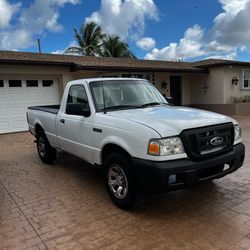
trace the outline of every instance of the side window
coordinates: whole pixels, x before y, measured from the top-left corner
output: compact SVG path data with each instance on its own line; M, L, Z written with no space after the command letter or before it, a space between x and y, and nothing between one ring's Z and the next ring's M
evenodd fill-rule
M2 80L0 80L0 87L4 87L4 81Z
M68 114L79 115L84 114L85 111L89 111L89 105L86 92L84 87L81 85L74 85L76 86L71 86L71 88L70 88L67 100L66 109L66 113Z

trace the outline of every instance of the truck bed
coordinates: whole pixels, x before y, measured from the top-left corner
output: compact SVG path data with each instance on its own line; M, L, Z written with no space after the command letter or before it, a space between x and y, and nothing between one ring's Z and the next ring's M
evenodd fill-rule
M28 109L35 110L43 111L46 112L50 113L57 114L60 108L60 105L47 105L45 106L34 106L28 107Z

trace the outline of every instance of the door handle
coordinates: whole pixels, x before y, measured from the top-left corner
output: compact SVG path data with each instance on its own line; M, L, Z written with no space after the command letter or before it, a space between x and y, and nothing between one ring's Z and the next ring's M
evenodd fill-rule
M60 119L60 123L64 124L65 123L65 119Z

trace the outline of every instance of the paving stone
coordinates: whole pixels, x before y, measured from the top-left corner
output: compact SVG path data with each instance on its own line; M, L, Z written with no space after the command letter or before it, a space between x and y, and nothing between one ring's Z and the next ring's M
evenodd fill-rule
M191 189L179 190L167 193L148 196L143 207L129 212L124 211L119 209L112 204L107 195L99 173L96 169L92 168L81 159L61 152L53 165L44 165L38 157L33 137L28 133L20 133L0 135L0 249L36 249L41 250L48 249L82 249L86 250L105 249L141 249L145 250L164 249L240 249L250 249L250 117L235 117L241 123L243 130L243 140L246 146L246 157L244 166L236 172L221 179Z

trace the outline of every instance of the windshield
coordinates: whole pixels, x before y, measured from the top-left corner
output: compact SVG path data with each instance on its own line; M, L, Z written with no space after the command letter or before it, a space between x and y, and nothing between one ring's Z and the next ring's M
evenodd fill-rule
M109 110L113 110L135 108L139 108L156 105L166 105L168 104L165 99L151 83L145 80L105 80L103 81L99 81L91 82L90 85L91 91L93 96L97 111Z

